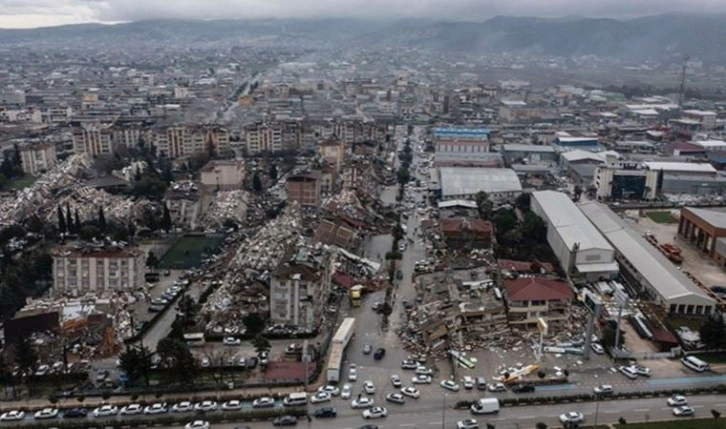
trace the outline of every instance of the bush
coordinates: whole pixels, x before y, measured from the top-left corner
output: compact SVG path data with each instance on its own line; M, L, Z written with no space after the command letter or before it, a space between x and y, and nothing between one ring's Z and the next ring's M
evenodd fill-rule
M620 425L626 425L627 423L626 419L625 418L621 416L618 421Z

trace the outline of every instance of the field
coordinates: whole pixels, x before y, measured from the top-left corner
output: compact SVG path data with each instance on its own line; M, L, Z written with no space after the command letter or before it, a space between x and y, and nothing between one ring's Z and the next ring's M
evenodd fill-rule
M163 256L160 261L160 268L165 269L187 269L199 266L207 253L211 253L219 247L223 241L224 236L218 235L186 235L177 239L176 241Z
M17 190L21 190L30 186L39 178L31 175L25 175L25 176L10 180L7 186L10 189Z
M654 211L650 212L647 212L646 215L655 222L662 224L679 223L677 219L673 217L669 211Z
M618 429L726 429L726 420L720 419L715 422L713 418L699 419L682 418L678 420L663 421L644 423L628 423L624 425L617 424L613 426ZM705 410L704 414L709 414L711 413Z

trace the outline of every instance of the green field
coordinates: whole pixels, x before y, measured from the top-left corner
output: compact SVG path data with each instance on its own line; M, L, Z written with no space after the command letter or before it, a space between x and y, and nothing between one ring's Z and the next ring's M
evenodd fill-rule
M30 175L25 175L25 176L10 180L7 186L10 189L17 190L21 190L30 186L34 184L38 177Z
M199 266L206 255L214 251L222 244L224 237L221 235L186 235L177 239L161 259L159 266L163 269L187 269Z
M653 220L654 222L662 224L679 223L677 219L673 217L669 211L655 211L651 212L646 212L646 216Z
M713 418L698 419L682 418L678 420L664 421L642 423L628 423L624 425L617 424L613 426L618 429L726 429L726 420L720 419L715 422ZM710 411L704 409L703 414L710 415Z

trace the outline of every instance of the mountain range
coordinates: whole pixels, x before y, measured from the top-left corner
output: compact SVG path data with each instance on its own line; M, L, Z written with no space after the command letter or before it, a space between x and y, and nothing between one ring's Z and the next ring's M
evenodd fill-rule
M124 46L139 40L180 45L219 43L243 43L247 40L264 38L273 43L287 43L308 44L312 47L358 46L371 48L406 47L425 49L436 52L485 54L490 53L527 53L568 57L590 55L629 61L649 59L680 62L685 53L706 63L726 64L726 51L721 47L726 40L726 15L707 15L666 14L626 20L599 18L569 17L554 19L500 16L481 22L444 22L431 20L379 21L351 19L302 20L222 20L200 21L164 20L142 21L112 25L85 24L22 30L10 29L0 30L0 43L25 45L41 42L68 46L74 43L93 41Z

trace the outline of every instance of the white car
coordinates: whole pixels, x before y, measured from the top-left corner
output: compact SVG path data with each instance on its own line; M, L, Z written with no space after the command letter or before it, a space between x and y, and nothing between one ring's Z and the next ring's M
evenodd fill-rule
M398 404L404 404L405 400L404 396L400 393L389 393L385 398L387 401L392 402Z
M672 412L674 416L682 417L695 415L695 410L692 406L682 405L684 406L679 406L672 409Z
M374 403L374 399L364 396L360 395L360 396L356 398L351 401L351 407L355 409L358 408L367 408L372 407Z
M578 412L571 411L560 415L559 418L560 422L564 424L571 423L575 423L579 424L584 422L584 417L582 413Z
M194 405L194 410L197 411L209 412L210 411L216 411L218 407L217 403L216 401L212 401L206 400L208 401L203 401Z
M352 364L349 368L348 377L348 381L351 382L355 382L357 379L357 368L353 365Z
M399 376L395 374L391 376L391 382L394 388L399 388L402 386L402 382Z
M462 383L464 387L464 388L468 390L473 388L474 386L474 379L470 376L464 376L462 379Z
M604 349L600 344L596 343L591 343L591 349L597 354L604 354Z
M415 384L429 384L433 381L432 380L431 376L422 374L419 374L412 378L412 383Z
M441 387L454 392L458 392L460 390L460 386L452 380L443 380L440 384Z
M420 394L419 390L413 387L406 387L402 389L401 388L401 393L406 396L416 399L420 398Z
M229 346L237 346L241 344L241 340L237 338L231 337L227 337L223 339L223 344Z
M44 419L49 419L56 418L58 414L58 409L54 408L45 408L39 411L38 411L34 414L34 418L39 420Z
M613 393L613 386L611 385L597 385L593 390L595 394L603 395L604 394L609 394Z
M45 365L40 365L35 372L35 376L43 376L47 374L50 370L50 367L51 366L43 364Z
M350 398L352 394L352 386L349 384L345 384L342 389L341 392L341 398L344 399L350 399Z
M432 375L433 373L433 369L423 366L418 366L415 371L415 374L420 375Z
M17 410L13 410L3 413L0 417L0 421L19 421L24 419L25 417L25 412L23 411Z
M275 401L273 398L269 397L263 397L255 399L252 403L252 407L255 408L265 408L274 407L275 405Z
M119 413L122 415L137 415L143 413L144 409L143 408L140 404L131 404L126 406L122 407Z
M636 379L637 377L637 373L630 367L624 366L620 366L618 369L623 375L630 379Z
M338 387L331 385L324 385L326 386L321 386L318 390L318 392L326 392L330 394L332 396L337 396L340 394L340 390Z
M679 406L683 406L688 405L687 399L685 396L679 395L673 395L667 399L667 404L672 407Z
M93 412L94 417L101 417L114 416L119 413L117 412L119 411L117 406L113 405L103 405L103 406L96 408Z
M383 407L372 407L372 408L364 410L362 414L364 419L383 418L387 416L387 409Z
M168 412L166 404L162 403L155 403L153 404L148 406L144 408L144 414L151 415L162 414Z
M323 391L319 391L312 396L310 398L310 403L315 404L332 401L331 400L331 395L327 392Z
M191 412L195 409L194 408L192 403L188 401L184 401L173 405L172 410L172 412Z
M185 425L185 429L209 429L210 425L209 422L199 420L188 423L188 424Z
M457 429L477 429L479 428L478 423L475 419L466 419L457 422Z
M506 390L505 385L504 387L503 383L490 383L488 386L488 390L491 392L501 392Z
M240 410L242 407L242 402L238 400L232 400L225 402L222 406L222 410L229 411L236 410Z
M364 383L364 389L367 394L374 394L376 389L375 390L375 386L371 380L366 380Z
M641 365L635 365L631 366L631 368L635 373L642 376L649 377L651 376L651 372L650 369Z

